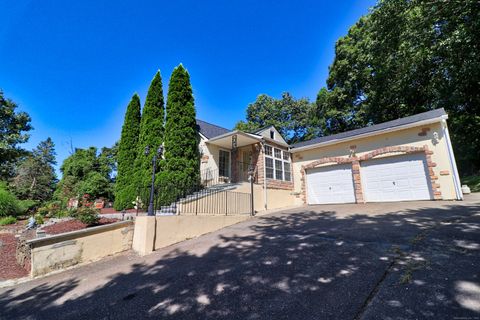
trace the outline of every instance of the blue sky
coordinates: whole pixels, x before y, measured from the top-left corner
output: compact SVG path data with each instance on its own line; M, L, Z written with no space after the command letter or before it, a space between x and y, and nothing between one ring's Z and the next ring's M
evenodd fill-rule
M30 141L24 146L29 149L49 136L55 141L59 164L69 155L70 147L110 146L119 138L125 109L133 93L138 91L143 104L149 84L156 70L161 69L166 96L168 80L173 68L181 62L189 70L195 97L198 118L230 128L239 120L244 119L246 106L263 93L278 97L286 90L296 97L307 97L313 100L320 87L325 85L329 65L333 62L335 41L376 3L372 0L328 1L245 0L189 1L185 0L165 1L51 1L1 0L2 21L0 28L0 87L6 95L32 116L34 129Z

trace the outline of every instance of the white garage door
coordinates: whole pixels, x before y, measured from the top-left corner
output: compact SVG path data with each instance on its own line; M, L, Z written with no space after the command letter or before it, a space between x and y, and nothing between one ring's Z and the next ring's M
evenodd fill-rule
M320 204L343 203L355 203L355 196L351 164L346 165L338 165L312 169L307 171L307 196L309 204Z
M361 177L363 185L363 190L366 202L404 201L411 200L428 200L432 199L431 189L427 177L427 167L425 161L425 157L422 153L412 155L398 156L366 161L361 163Z

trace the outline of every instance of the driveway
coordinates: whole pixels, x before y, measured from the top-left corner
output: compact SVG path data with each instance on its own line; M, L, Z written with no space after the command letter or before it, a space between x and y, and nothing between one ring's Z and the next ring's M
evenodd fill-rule
M128 319L153 318L178 319L453 319L480 319L480 194L473 194L462 202L417 202L386 204L314 206L294 209L258 217L213 233L160 250L146 257L139 257L131 252L61 273L0 290L0 319Z

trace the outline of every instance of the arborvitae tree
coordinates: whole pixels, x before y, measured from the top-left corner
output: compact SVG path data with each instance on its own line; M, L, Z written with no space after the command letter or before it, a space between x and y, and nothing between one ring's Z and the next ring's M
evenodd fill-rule
M121 137L118 150L118 169L115 188L115 199L114 206L116 210L121 210L133 207L133 202L136 196L136 192L135 177L136 173L134 167L136 157L138 148L138 143L140 128L141 109L139 96L135 92L127 108L124 123L122 128Z
M186 69L181 65L175 68L170 78L166 109L167 114L166 119L164 143L165 149L165 160L162 164L161 185L162 202L167 203L184 193L187 193L197 186L199 181L199 175L200 159L198 147L198 138L196 126L196 114L192 89L190 82L190 76Z
M157 71L150 85L145 104L143 109L140 126L140 132L138 144L137 157L135 163L136 184L139 188L143 188L149 186L151 180L152 168L152 159L159 146L163 143L164 129L164 102L162 82L160 71ZM150 153L145 156L145 147L150 146ZM142 195L147 193L141 192ZM147 199L143 199L145 202Z

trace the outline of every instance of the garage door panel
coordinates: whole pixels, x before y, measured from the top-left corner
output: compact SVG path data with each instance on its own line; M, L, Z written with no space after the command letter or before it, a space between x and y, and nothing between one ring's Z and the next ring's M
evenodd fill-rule
M366 161L361 163L361 174L365 198L369 202L395 201L418 200L427 200L432 199L431 189L427 176L427 169L425 161L425 156L421 154L410 155L391 157Z
M309 204L346 203L351 203L355 202L355 197L352 172L350 165L336 165L334 166L322 167L308 170L306 175L307 183L307 196Z

